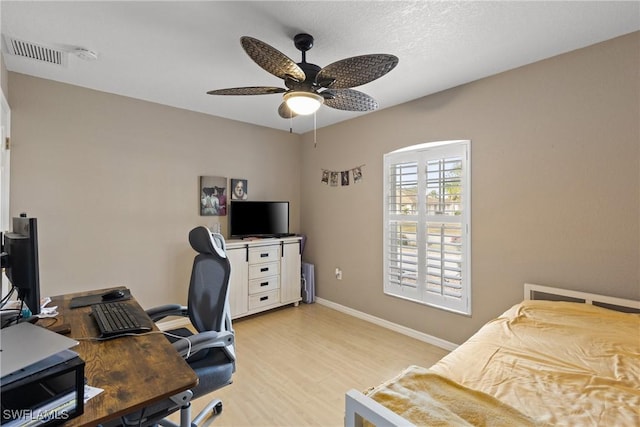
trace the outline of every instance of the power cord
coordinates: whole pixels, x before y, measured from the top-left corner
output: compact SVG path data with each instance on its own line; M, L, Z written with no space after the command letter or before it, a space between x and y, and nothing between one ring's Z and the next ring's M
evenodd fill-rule
M188 359L190 357L192 348L192 344L188 337L185 337L174 334L168 333L170 332L161 331L164 335L169 336L174 338L186 340L188 344L188 348L187 353L185 356L183 356L184 359Z
M0 300L0 308L3 308L7 303L8 302L15 291L16 287L12 284L11 288L7 294Z

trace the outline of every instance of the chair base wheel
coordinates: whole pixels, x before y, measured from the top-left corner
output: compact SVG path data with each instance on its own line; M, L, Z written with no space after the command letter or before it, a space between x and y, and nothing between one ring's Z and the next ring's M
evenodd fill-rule
M213 407L212 412L213 416L218 415L222 412L223 407L222 402L219 402Z

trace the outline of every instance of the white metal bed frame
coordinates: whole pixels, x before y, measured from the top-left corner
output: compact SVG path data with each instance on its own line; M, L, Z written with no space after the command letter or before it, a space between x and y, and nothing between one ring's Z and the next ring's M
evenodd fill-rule
M345 427L362 427L364 419L379 427L416 427L412 423L355 389L350 389L345 396ZM570 290L554 287L524 283L524 300L543 300L547 299L579 302L596 305L620 311L640 312L640 301Z

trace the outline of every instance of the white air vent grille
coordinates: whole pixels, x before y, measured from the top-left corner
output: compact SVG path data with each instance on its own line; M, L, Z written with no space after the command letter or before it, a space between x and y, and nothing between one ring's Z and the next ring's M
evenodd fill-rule
M66 66L67 53L66 52L49 47L9 37L5 37L6 46L10 54L62 66Z

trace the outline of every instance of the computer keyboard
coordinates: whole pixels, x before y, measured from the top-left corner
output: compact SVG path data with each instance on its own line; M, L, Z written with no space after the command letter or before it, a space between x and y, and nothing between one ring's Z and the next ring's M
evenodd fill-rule
M124 302L108 302L91 305L91 313L100 331L102 338L114 337L128 333L141 333L150 331L149 321L139 319L145 317L142 309Z

